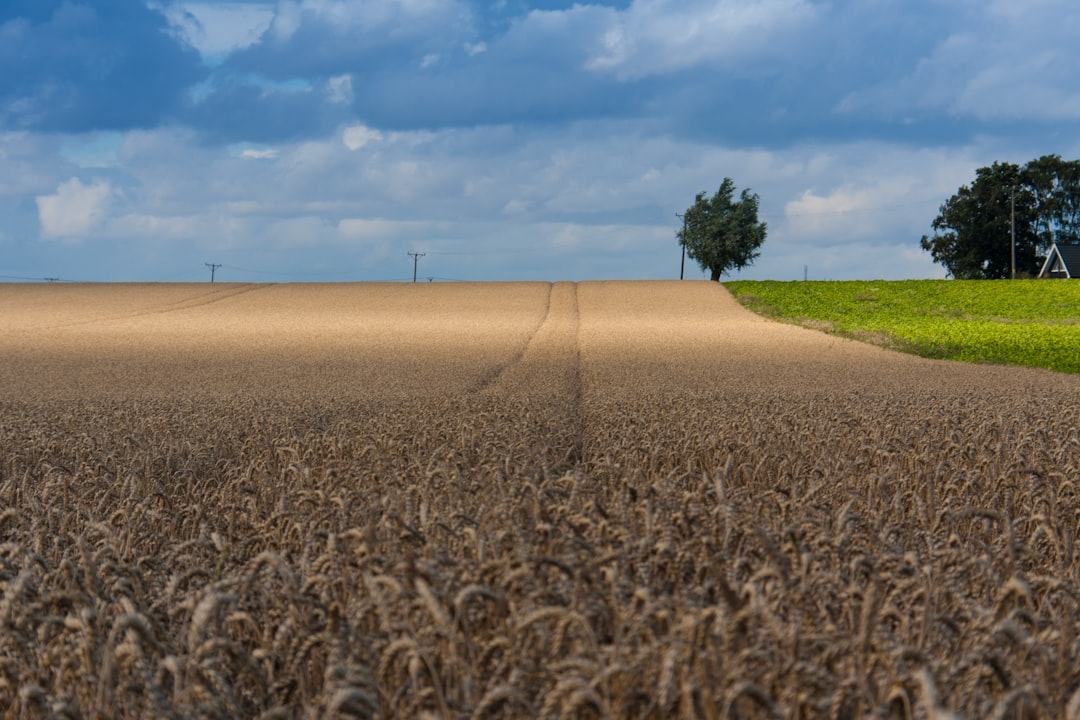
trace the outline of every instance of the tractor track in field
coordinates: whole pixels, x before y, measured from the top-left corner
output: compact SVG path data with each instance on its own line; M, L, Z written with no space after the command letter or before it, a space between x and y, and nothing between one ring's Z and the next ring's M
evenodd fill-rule
M551 303L554 284L549 284L542 318L531 331L527 338L507 361L493 368L488 372L483 374L471 389L469 394L482 394L497 384L507 371L520 363L528 351L543 326L547 323L551 313Z
M485 379L474 392L481 395L506 396L524 399L526 403L541 404L558 409L558 433L571 438L571 446L567 448L566 459L569 466L576 466L582 461L584 429L582 408L583 382L580 347L580 310L578 300L578 282L559 282L551 285L544 319L533 332L524 347L511 361L497 369L493 375Z
M164 315L199 308L218 303L224 302L249 293L269 288L273 284L252 284L212 291L174 302L125 313L117 313L98 317L88 318L23 330L20 332L31 333L46 330L56 330L102 324L158 315Z

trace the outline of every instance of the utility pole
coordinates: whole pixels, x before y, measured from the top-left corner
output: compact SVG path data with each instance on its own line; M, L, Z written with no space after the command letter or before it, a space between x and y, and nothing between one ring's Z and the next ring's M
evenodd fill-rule
M680 271L680 280L684 280L685 262L686 250L685 246L685 242L681 242L682 250L682 257ZM675 213L676 216L684 220L684 228L685 226L684 215L677 213Z
M211 283L214 283L215 271L222 266L220 265L222 264L206 263L205 264L211 271Z
M1010 279L1015 279L1016 275L1015 262L1016 264L1015 253L1015 187L1011 189L1010 198L1010 229L1011 251L1011 275Z
M413 283L415 283L417 279L417 266L419 258L425 256L427 253L422 253L410 251L406 254L414 258L414 268Z

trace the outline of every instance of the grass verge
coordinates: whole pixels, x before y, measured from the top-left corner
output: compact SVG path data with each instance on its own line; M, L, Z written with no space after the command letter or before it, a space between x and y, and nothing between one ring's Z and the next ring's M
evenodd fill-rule
M809 282L733 281L724 284L744 306L767 317L897 349L927 357L983 363L1024 365L1080 374L1080 282L1027 280L1005 281L909 280L905 281L813 281Z

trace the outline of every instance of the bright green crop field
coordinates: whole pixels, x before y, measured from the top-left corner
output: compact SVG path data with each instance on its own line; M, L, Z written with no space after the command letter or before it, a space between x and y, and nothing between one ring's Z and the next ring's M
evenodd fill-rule
M908 281L823 281L819 282L733 281L724 284L743 305L764 316L879 344L928 357L987 363L1026 365L1073 373L1080 372L1080 281L1056 280L974 281L948 280L912 280Z

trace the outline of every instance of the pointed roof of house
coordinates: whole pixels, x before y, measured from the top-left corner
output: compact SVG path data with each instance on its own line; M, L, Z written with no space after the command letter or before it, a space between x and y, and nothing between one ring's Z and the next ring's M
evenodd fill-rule
M1069 245L1065 244L1059 245L1055 243L1050 250L1038 277L1059 277L1080 279L1080 244Z

